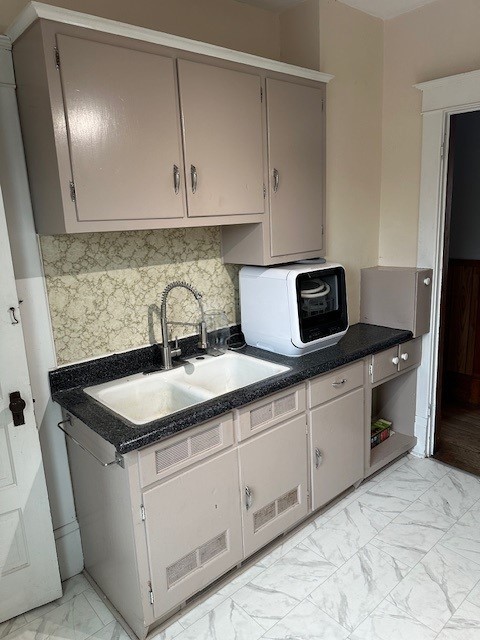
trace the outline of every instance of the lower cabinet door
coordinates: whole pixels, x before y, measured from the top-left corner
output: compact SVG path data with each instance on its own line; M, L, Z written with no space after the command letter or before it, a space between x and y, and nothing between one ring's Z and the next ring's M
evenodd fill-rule
M194 467L144 493L144 502L146 521L147 544L154 600L154 616L158 618L206 586L242 560L241 524L237 451L229 451Z
M242 519L245 555L248 556L307 515L307 473L306 424L305 415L303 414L248 441L239 447L241 486L243 497Z
M365 420L364 411L364 389L358 389L352 392L316 408L311 410L312 500L312 506L314 510L322 506L364 477L364 424Z

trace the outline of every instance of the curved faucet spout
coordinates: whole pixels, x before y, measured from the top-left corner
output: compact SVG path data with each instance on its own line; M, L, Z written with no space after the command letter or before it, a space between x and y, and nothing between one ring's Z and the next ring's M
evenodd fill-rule
M164 369L172 369L172 357L181 355L181 352L177 345L173 350L169 343L167 313L167 302L168 294L175 288L183 288L191 292L194 296L200 308L201 320L198 326L199 334L199 347L203 349L207 349L207 341L205 315L202 294L193 286L183 281L174 281L166 286L162 293L160 314L162 338L162 365ZM188 325L192 323L177 322L173 324L181 324Z

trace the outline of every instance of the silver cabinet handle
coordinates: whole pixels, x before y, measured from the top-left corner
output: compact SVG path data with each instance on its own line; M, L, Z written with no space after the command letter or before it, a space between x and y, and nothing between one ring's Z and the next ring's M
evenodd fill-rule
M423 280L425 286L429 286L431 283L431 279L428 277L424 279L424 282Z
M196 192L198 179L197 170L195 166L191 164L191 183L192 193L195 194Z
M392 362L394 365L398 365L399 361L399 359L396 355L396 357L392 358Z
M323 458L321 450L317 447L316 449L315 447L315 465L316 469L318 469L323 460Z
M179 194L180 182L180 173L179 168L175 163L173 167L174 188L175 194Z
M245 497L246 501L245 502L246 510L248 510L252 507L253 501L253 495L252 491L249 486L245 486Z
M274 180L273 187L273 191L276 193L278 191L279 185L279 174L278 170L274 168L273 171L273 182Z
M403 361L407 361L409 358L409 354L407 353L403 353L401 354L401 358Z
M347 382L347 379L343 379L339 381L337 381L332 383L332 386L335 388L341 387L343 385Z

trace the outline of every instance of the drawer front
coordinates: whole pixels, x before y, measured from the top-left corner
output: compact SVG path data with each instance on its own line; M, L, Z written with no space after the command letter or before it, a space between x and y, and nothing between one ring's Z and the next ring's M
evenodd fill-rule
M416 365L420 364L422 351L421 338L417 338L406 343L399 345L399 362L398 367L400 371Z
M398 372L399 356L399 347L395 346L372 356L372 368L371 379L372 383L380 381Z
M364 367L363 361L358 361L353 364L325 375L323 375L309 382L309 406L313 407L340 396L362 385L364 381L363 377Z
M211 455L232 445L234 440L233 435L233 417L230 413L202 425L165 441L139 451L139 470L141 487L145 487Z
M237 435L239 441L244 440L253 435L269 428L305 411L306 405L306 394L305 385L302 384L273 395L267 397L259 401L240 409L236 413Z

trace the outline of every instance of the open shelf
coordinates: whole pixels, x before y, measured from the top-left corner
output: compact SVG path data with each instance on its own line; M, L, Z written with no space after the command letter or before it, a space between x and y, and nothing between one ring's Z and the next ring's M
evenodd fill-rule
M393 434L386 440L370 450L367 455L366 474L368 476L376 472L386 465L413 448L416 444L417 440L414 434L416 387L416 369L398 375L392 379L387 380L371 389L371 408L370 415L371 421L381 418L391 421ZM370 424L368 424L368 448L370 445Z
M399 456L413 448L416 444L417 440L415 436L394 432L389 438L372 449L370 455L370 467L369 474L375 473L385 465L394 460Z

